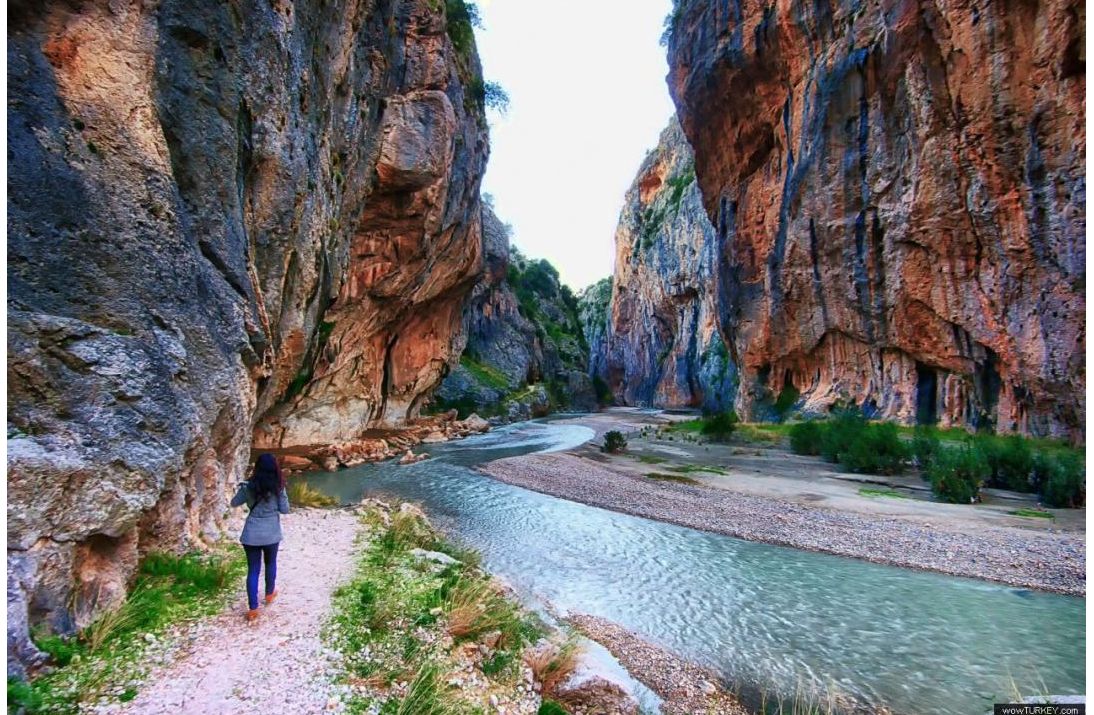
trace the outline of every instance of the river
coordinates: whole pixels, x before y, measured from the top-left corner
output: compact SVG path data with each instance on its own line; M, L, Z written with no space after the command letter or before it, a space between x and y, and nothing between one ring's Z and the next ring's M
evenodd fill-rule
M458 442L428 446L433 458L410 466L382 463L308 476L308 483L350 504L366 496L395 496L420 503L442 530L482 552L484 566L510 583L527 599L550 602L557 610L583 612L611 619L654 642L710 666L746 693L760 691L788 696L817 688L888 707L895 713L946 713L976 715L990 711L992 702L1011 702L1015 684L1022 695L1085 693L1085 600L740 540L616 513L498 483L474 471L474 465L506 456L569 449L593 437L593 430L580 426L527 421Z

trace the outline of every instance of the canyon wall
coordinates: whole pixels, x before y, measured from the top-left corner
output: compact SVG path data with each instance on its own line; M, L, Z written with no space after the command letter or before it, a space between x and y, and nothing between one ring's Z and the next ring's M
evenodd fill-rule
M577 311L577 301L560 282L554 268L544 260L529 260L509 247L509 227L503 224L488 206L481 210L486 271L465 307L463 319L467 343L459 361L437 389L434 409L457 409L461 417L474 412L497 421L526 419L556 410L590 410L597 407L592 385L585 369L588 352Z
M26 636L28 622L68 633L123 597L140 556L150 549L185 549L221 532L228 493L245 474L251 449L350 440L371 427L397 425L414 416L462 348L461 317L464 301L482 269L479 186L488 152L482 79L468 17L451 17L433 0L298 2L102 2L13 3L9 10L8 490L9 662L34 665L41 657Z
M734 406L737 374L719 330L715 286L720 242L705 213L695 175L694 157L676 119L661 134L658 146L646 158L625 197L615 238L616 258L606 325L590 361L590 369L605 382L617 401L627 405L666 407L698 407L718 411Z
M908 422L918 419L1080 439L1084 432L1085 244L1084 6L1078 0L877 2L677 0L667 31L670 90L695 157L696 175L720 248L715 289L722 327L741 375L737 408L748 417L785 391L800 394L799 408L819 410L842 395L865 405L870 412Z

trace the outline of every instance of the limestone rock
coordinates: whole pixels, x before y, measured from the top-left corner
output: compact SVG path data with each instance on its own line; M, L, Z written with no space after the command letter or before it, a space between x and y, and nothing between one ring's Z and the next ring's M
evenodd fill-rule
M692 152L677 122L673 120L661 135L657 148L646 158L625 197L616 234L616 259L606 317L597 316L592 292L584 293L587 320L595 324L586 331L600 336L591 346L590 370L603 381L620 404L663 407L701 407L721 411L734 405L737 373L719 329L716 293L711 289L718 264L716 235L703 209Z
M678 3L668 31L670 91L695 157L696 176L714 231L718 265L712 286L732 358L742 374L736 404L746 418L791 386L810 410L846 395L876 414L905 421L939 418L942 424L995 425L998 429L1081 439L1084 431L1085 353L1085 111L1084 6L1077 0L1049 0L1033 4L907 3L890 0L866 5L725 3L699 0Z
M482 80L475 51L458 53L446 33L445 4L421 0L376 5L349 1L245 4L166 0L156 3L14 3L9 18L8 370L9 386L9 567L22 573L8 599L58 631L70 632L122 598L139 557L150 550L194 548L223 528L227 496L248 467L251 443L262 449L341 443L411 420L462 346L461 318L464 301L482 269L478 190L489 147L481 102L469 86ZM9 619L9 655L32 662L24 619Z
M464 412L481 411L508 419L527 419L521 415L545 414L553 409L591 410L596 403L591 381L586 373L587 350L576 309L576 298L559 282L557 272L545 261L530 261L509 247L508 229L487 206L482 214L485 266L483 277L475 287L463 315L467 344L464 352L436 393L438 406L455 406ZM542 405L538 399L541 394L548 397ZM525 406L510 409L511 404Z

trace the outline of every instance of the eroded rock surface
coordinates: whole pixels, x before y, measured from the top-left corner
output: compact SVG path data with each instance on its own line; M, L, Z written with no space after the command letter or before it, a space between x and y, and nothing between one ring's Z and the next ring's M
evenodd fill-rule
M9 573L18 573L16 604L31 621L69 632L121 598L140 555L154 548L181 549L221 530L227 491L244 475L252 440L258 448L352 441L372 427L398 425L414 415L461 347L462 306L482 267L478 189L488 151L478 62L473 46L456 50L446 32L445 6L428 0L237 3L164 1L157 3L16 3L9 24L9 463ZM32 661L23 618L9 619L9 652Z
M1084 432L1085 97L1084 6L1075 0L1022 3L930 2L730 4L705 0L679 0L669 30L670 89L685 133L695 151L698 182L721 248L715 288L742 382L736 404L747 417L791 386L803 396L801 407L818 409L845 395L887 417L977 425L1078 439Z
M663 132L658 145L643 163L634 182L626 194L615 238L616 256L607 321L591 352L590 370L604 381L618 401L627 405L667 407L702 407L713 410L726 409L734 404L737 375L719 328L715 286L720 244L702 206L691 149L675 119ZM583 295L590 321L595 323L592 292ZM597 334L596 325L588 331Z
M509 245L508 229L487 206L483 208L482 217L486 269L481 280L475 287L462 315L467 343L459 361L437 390L436 401L441 408L454 408L465 414L475 411L503 420L517 420L540 416L557 409L591 410L597 406L592 384L585 368L588 354L576 298L560 283L557 272L547 261L527 259Z

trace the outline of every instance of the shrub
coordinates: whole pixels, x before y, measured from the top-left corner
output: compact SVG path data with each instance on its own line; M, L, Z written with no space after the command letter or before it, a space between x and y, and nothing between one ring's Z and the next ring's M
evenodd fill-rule
M920 468L925 470L930 467L941 447L937 433L932 429L924 427L917 427L914 432L912 443L912 453L916 463Z
M1085 505L1085 467L1081 455L1070 451L1063 451L1056 453L1039 453L1035 460L1035 471L1042 488L1042 500L1045 505L1060 508L1078 508Z
M1027 439L1016 435L1001 437L985 435L974 439L985 456L991 470L989 483L995 487L1022 492L1036 492L1036 486L1031 479L1034 468L1034 456Z
M604 442L600 451L608 453L617 453L627 448L627 441L621 432L615 430L611 430L606 433L604 437Z
M736 427L738 420L737 415L732 410L719 413L703 420L701 431L702 434L713 441L719 442L723 442L729 439Z
M865 424L858 436L840 454L840 462L852 471L861 473L882 474L896 474L903 471L905 461L908 455L908 448L900 438L896 425L892 423Z
M821 444L821 453L827 461L838 462L842 461L841 455L847 452L855 442L859 439L866 427L867 423L860 410L854 406L836 408L834 416L823 431L823 438Z
M981 485L990 474L990 467L982 452L973 445L967 445L956 448L943 448L938 451L926 473L932 487L932 491L941 499L948 502L966 504L973 502L978 498Z
M537 715L568 715L567 711L558 702L548 699L544 699L541 704L537 712Z
M825 426L815 421L811 420L792 425L789 433L790 445L793 452L803 455L819 455L824 437Z

